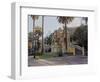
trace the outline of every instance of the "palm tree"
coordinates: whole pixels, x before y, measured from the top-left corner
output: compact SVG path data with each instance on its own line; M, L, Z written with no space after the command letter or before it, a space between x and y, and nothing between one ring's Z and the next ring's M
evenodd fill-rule
M35 37L37 41L36 45L38 46L36 46L37 48L38 51L40 47L39 37L40 38L42 34L41 28L40 30L40 26L36 31L35 29Z
M71 22L73 22L71 21L75 18L73 17L71 17L67 16L69 17L65 16L58 16L57 18L59 23L61 23L65 25L64 28L65 39L66 49L67 51L67 24Z
M83 25L83 23L81 22L81 27L84 27L86 25L86 27L88 29L87 27L89 26L87 24L88 23L88 17L82 17L82 20L81 21L85 21L85 25ZM85 49L85 45L83 44L83 46L82 46L82 52L83 52L83 55L86 55L84 54L85 53L85 50L84 49ZM87 47L86 50L87 50ZM86 39L86 40L88 40ZM85 41L83 40L83 41ZM86 43L86 44L88 44ZM86 41L87 42L87 41Z
M87 26L88 21L88 17L83 17L83 21L84 19Z
M38 19L38 16L35 15L31 15L32 19L33 19L33 29L35 27L35 20ZM33 41L34 40L34 36L33 36L33 40L32 40L32 49L33 49L33 44L34 42ZM35 54L34 54L34 58L35 58ZM37 42L35 41L35 42ZM33 53L35 53L33 52ZM34 51L35 51L35 50Z
M44 38L43 40L44 36L43 38L44 26L44 16L42 16L42 48L41 52L43 55L44 49L44 45L43 47L44 43Z

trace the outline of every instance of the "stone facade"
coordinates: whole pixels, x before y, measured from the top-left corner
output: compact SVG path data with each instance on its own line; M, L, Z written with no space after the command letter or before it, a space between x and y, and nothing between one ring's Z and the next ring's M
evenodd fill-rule
M52 51L54 52L58 52L56 51L60 49L58 48L61 48L63 53L67 52L65 39L66 39L64 31L62 28L60 28L54 32L52 36ZM71 46L70 45L70 37L68 31L67 33L67 47Z

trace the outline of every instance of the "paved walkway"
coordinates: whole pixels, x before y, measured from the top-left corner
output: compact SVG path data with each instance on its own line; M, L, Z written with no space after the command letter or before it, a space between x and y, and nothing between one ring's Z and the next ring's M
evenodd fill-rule
M28 59L28 66L42 66L55 65L71 65L75 64L73 65L78 64L87 64L88 60L87 56L67 56L59 57L44 59L35 59L31 56L29 56Z

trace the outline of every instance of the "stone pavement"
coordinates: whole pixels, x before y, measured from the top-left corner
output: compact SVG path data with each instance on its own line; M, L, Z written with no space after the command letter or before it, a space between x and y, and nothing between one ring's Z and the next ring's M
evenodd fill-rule
M28 56L28 66L48 66L51 65L49 66L54 65L72 65L83 64L87 64L88 63L88 59L87 56L66 56L68 55L61 57L57 57L45 59L35 59L31 56Z

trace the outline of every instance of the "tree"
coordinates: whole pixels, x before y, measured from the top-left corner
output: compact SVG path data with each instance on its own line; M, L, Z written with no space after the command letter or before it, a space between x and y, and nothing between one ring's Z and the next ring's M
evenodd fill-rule
M76 44L80 46L85 48L86 52L87 50L88 44L87 46L88 42L88 36L87 32L88 28L87 30L87 25L82 26L84 25L81 25L81 26L77 28L73 35L71 36L72 38L71 39L76 42Z
M38 16L35 15L31 15L32 18L33 19L33 28L35 28L35 20L38 19ZM34 42L32 41L32 47L33 47L33 44ZM33 36L33 40L34 40L34 36ZM34 58L35 58L35 54L34 54ZM34 52L33 53L34 53Z
M33 20L33 29L35 26L35 20L38 19L38 16L34 15L31 15L31 16Z
M52 34L51 34L45 38L45 44L51 45L52 41Z
M65 39L66 49L67 51L67 23L68 25L71 21L72 23L72 21L74 18L75 17L70 17L62 16L58 16L57 18L59 23L61 23L65 25L64 28Z
M39 50L40 46L39 38L41 37L42 33L41 27L38 27L38 29L36 29L34 33L35 37L35 41L36 39L37 41L36 45L37 44L36 48L37 46L37 50Z
M44 50L44 45L43 47L44 41L43 37L44 38L43 34L44 30L44 16L42 16L42 49L41 53L43 54Z
M82 17L82 18L85 22L87 26L88 21L88 17Z

